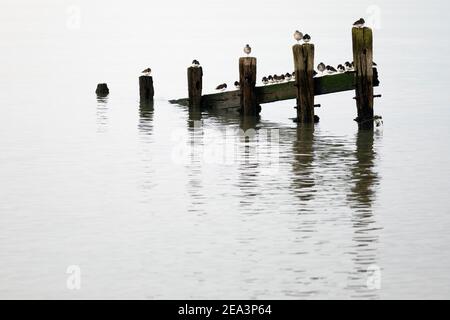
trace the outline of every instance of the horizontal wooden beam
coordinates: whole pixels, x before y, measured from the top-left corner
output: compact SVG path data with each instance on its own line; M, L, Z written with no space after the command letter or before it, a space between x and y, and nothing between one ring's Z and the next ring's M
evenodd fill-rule
M336 73L338 74L314 77L314 92L315 96L346 91L355 90L355 72ZM279 101L287 100L296 98L296 90L294 81L256 87L257 99L259 104L269 103ZM202 106L206 109L219 109L240 108L240 90L235 90L219 93L202 95ZM185 99L171 100L168 102L187 106L189 101L186 97ZM374 68L374 86L379 86L378 73L376 68Z

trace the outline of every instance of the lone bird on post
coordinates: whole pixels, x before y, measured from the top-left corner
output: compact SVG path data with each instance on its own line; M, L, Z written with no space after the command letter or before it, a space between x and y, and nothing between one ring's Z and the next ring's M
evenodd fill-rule
M365 20L362 18L360 18L360 19L355 22L354 21L353 27L356 28L363 28L365 24Z
M192 62L192 67L200 67L200 65L199 61L194 59Z
M216 87L216 90L223 91L227 88L227 84L226 83L222 83L224 84L221 84Z
M151 72L151 68L148 68L142 71L142 73L146 76L150 76Z
M296 30L294 34L294 38L297 42L298 43L302 40L304 35L303 34L303 33L297 30Z
M303 40L305 43L309 43L311 39L310 35L306 34L303 36Z
M244 48L244 53L248 54L246 55L248 56L251 52L252 49L251 48L248 43Z

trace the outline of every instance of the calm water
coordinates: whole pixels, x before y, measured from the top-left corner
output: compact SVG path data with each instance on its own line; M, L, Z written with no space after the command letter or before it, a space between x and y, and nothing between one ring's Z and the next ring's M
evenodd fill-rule
M437 25L435 19L445 2L433 8L418 6L402 19L416 19L412 30L395 20L402 6L381 2L383 28L376 30L375 59L379 66L381 86L374 91L384 96L376 100L375 113L384 116L384 127L374 131L359 131L352 119L357 115L352 92L315 98L323 106L316 110L322 121L315 128L299 127L290 120L295 114L292 101L264 105L260 120L254 121L227 114L190 114L186 108L168 103L167 99L186 96L185 69L195 51L203 58L206 92L223 80L231 83L237 76L237 57L248 38L238 38L239 14L236 26L226 30L222 42L206 45L216 30L188 24L179 42L172 43L165 34L154 41L160 48L139 53L140 37L130 38L134 27L148 22L132 20L131 26L115 27L112 21L118 17L128 19L139 11L135 7L129 14L117 7L100 16L100 9L86 9L81 30L52 27L66 20L66 7L49 0L47 9L33 19L27 10L24 17L17 14L18 6L8 1L8 9L16 15L6 19L2 34L11 37L2 46L4 76L0 81L0 298L60 298L215 299L227 298L284 299L353 298L450 298L450 192L449 99L446 76L450 64L442 59L450 53L447 43L437 42L437 31L449 31L448 26ZM351 54L348 20L366 13L366 3L341 18L334 18L336 29L305 18L317 40L318 59L337 63ZM279 40L281 32L289 32L298 24L285 22L271 29L272 45L261 35L254 35L259 74L291 71L290 38ZM155 72L156 99L152 106L138 103L137 75L150 62ZM81 290L68 290L66 268L72 264L81 267ZM108 81L112 94L99 100L94 93L96 82ZM184 6L173 11L159 7L159 25L169 17L181 18ZM273 8L266 4L246 37L257 28ZM171 53L178 61L168 60L168 53L177 45L185 45L187 56ZM100 38L106 24L118 32ZM378 287L371 286L372 269L381 280ZM209 12L221 11L220 5L215 2L204 9ZM292 13L286 9L273 13L273 20ZM440 60L440 71L426 66L432 60ZM427 41L434 50L422 51L420 41ZM239 136L242 131L255 134L246 139ZM217 22L208 16L202 23ZM319 3L315 8L322 9L328 2ZM22 29L12 28L24 20ZM230 20L220 15L218 23Z

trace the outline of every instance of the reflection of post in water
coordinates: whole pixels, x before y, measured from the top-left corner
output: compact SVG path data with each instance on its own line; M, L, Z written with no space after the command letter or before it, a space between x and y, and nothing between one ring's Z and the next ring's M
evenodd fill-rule
M315 182L313 169L314 153L314 124L307 123L303 124L297 124L297 138L294 143L293 150L294 157L293 166L293 177L292 179L295 193L300 200L310 200L313 198L315 191Z
M97 94L97 104L96 115L98 128L97 129L98 132L104 132L106 128L108 120L108 114L107 116L108 109L108 105L107 107L108 101L108 95L106 94Z
M139 116L140 114L138 127L140 131L140 132L145 133L151 134L153 131L153 125L154 105L154 101L152 100L141 100L139 107Z
M350 205L357 207L371 207L375 194L374 188L378 183L378 174L373 169L374 165L375 153L373 145L374 143L374 133L373 129L360 129L357 134L356 141L356 151L355 153L356 163L351 170L352 187L349 197Z
M375 196L375 188L379 181L378 175L374 170L375 161L374 140L374 133L373 129L360 129L357 134L356 140L355 163L351 169L351 179L352 185L348 199L350 207L355 210L352 216L353 234L353 241L352 258L354 265L354 271L349 278L349 288L355 291L358 297L371 298L378 298L378 289L380 289L381 271L377 263L378 259L377 251L379 236L379 228L373 214L372 206Z
M202 112L198 109L194 108L190 108L188 112L189 112L188 117L189 115L188 122L188 128L192 129L195 128L196 124L197 123L202 120Z
M239 123L240 129L238 145L239 145L238 152L238 156L237 160L239 164L239 189L240 187L242 197L240 202L241 206L249 207L254 203L254 199L259 193L260 188L257 183L258 171L257 146L255 141L256 137L256 129L259 122L259 116L247 116L243 115L241 118Z

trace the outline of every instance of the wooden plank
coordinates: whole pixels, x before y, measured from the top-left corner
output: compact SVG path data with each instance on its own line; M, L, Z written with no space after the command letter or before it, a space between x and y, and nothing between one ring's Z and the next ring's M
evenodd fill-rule
M314 96L355 90L356 86L355 72L336 73L338 74L314 77ZM268 103L285 100L296 99L296 89L294 81L256 87L256 93L259 104ZM231 109L240 107L240 90L233 90L220 93L202 95L202 106L206 108L215 109ZM189 99L185 98L184 99L170 100L171 103L187 106ZM373 68L373 86L379 86L378 73L376 68Z

